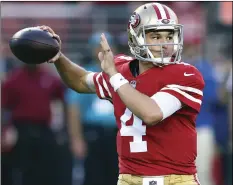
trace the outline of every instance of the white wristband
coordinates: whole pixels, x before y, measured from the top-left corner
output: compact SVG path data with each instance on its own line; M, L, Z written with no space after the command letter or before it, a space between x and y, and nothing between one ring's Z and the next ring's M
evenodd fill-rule
M123 85L127 83L129 83L129 81L124 78L120 73L118 73L114 75L109 79L111 80L109 80L111 85L113 88L115 92Z

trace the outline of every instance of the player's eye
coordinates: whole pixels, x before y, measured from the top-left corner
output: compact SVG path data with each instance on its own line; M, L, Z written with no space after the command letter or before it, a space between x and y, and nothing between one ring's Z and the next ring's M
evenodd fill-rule
M152 36L152 39L159 40L161 38L158 36Z
M167 40L173 40L173 36L169 36L168 38L167 36Z

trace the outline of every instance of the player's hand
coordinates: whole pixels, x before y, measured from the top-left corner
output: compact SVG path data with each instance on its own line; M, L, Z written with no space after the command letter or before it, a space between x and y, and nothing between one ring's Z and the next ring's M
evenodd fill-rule
M72 139L71 140L71 150L74 156L78 158L78 159L82 159L85 158L85 157L87 153L87 149L86 142L85 143L84 139L78 138L74 138Z
M117 73L117 72L114 61L114 56L109 45L107 40L104 34L101 34L101 42L100 40L101 50L103 51L99 52L98 57L101 62L101 67L103 71L109 75L109 77L110 77Z
M47 31L52 34L53 37L58 41L59 45L59 51L56 55L56 56L53 57L53 58L46 62L51 63L53 63L58 60L61 55L61 45L62 43L60 38L59 35L58 35L52 30L53 29L48 26L42 25L43 26L38 26L39 28L45 31Z

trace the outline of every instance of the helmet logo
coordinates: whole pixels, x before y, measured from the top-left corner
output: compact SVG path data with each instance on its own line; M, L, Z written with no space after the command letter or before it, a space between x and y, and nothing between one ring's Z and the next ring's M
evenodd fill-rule
M131 16L129 21L128 28L130 24L133 28L136 28L140 23L140 18L139 13L138 15L135 11Z
M169 24L170 22L170 20L168 19L162 19L162 21L161 22L165 24Z

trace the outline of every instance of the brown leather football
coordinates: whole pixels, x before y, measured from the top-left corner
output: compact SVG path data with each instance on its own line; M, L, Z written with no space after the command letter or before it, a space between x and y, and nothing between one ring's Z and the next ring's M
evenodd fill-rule
M43 63L51 59L58 53L59 49L59 44L57 40L52 36L52 34L47 31L44 31L37 27L30 27L21 30L14 34L9 43L12 53L20 60L25 63L30 64L38 64Z

